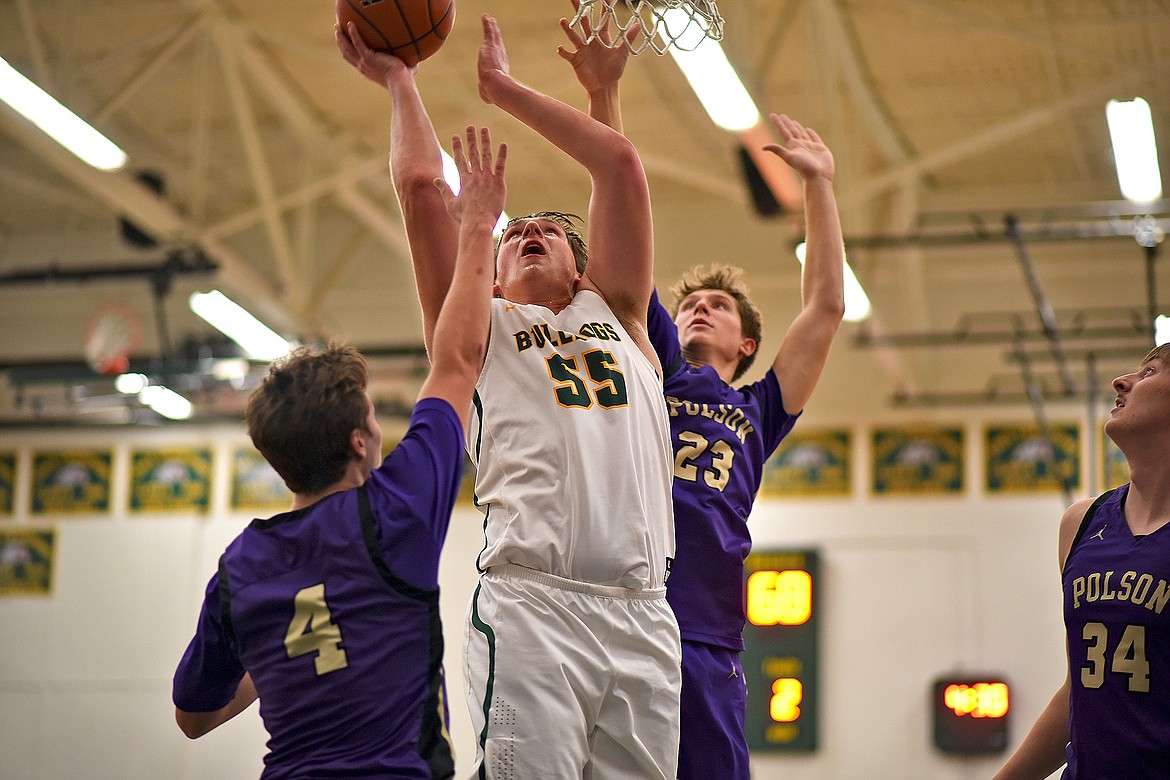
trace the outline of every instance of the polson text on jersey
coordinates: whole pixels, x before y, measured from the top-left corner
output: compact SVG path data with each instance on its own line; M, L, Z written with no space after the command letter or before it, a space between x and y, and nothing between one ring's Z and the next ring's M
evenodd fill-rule
M1111 601L1130 601L1160 614L1170 599L1170 589L1166 580L1158 579L1156 587L1150 592L1155 580L1148 572L1140 575L1130 569L1114 581L1115 571L1094 572L1086 576L1077 577L1072 581L1073 609L1080 607L1082 602Z
M684 400L668 395L666 399L670 417L677 417L681 414L705 417L723 425L735 433L738 439L743 442L748 434L754 432L754 427L741 410L729 404L721 404L714 406L704 403L697 403Z

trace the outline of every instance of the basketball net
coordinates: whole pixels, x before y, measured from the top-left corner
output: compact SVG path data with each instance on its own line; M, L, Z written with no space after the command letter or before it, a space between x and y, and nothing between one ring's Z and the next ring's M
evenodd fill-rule
M129 364L129 355L137 346L141 337L141 327L134 311L120 304L107 304L98 308L90 319L84 349L86 360L94 371L102 375L113 376L126 372Z
M599 39L598 32L606 23L610 23L610 41L601 40L609 49L625 44L635 56L650 48L662 56L671 47L686 51L694 50L704 39L722 40L723 20L713 0L581 0L577 12L569 25L588 43ZM626 37L633 24L641 24L641 33L631 41ZM588 20L588 33L582 22Z

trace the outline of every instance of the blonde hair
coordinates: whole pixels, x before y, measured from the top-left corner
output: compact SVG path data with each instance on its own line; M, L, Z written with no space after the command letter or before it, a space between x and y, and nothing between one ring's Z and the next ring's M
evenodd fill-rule
M749 298L748 290L741 278L743 272L741 268L720 264L713 264L706 267L697 265L688 271L672 286L673 304L672 316L677 316L679 306L690 295L701 290L717 290L725 292L734 299L741 321L741 335L756 341L757 349L750 354L741 357L731 381L734 381L744 374L754 361L762 338L762 319L759 311Z
M1164 364L1170 365L1170 343L1166 343L1157 346L1150 350L1141 361L1141 366L1153 360L1158 360Z

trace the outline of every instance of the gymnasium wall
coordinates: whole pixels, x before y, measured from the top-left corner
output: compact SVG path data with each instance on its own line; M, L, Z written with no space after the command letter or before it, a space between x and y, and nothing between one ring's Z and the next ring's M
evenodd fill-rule
M189 742L174 724L169 680L193 630L203 588L222 549L253 515L229 509L230 460L247 437L236 427L198 428L182 426L148 430L9 431L0 433L0 451L17 453L18 474L13 512L0 518L0 532L44 527L57 530L51 594L0 597L0 778L27 780L223 779L258 777L266 737L255 707L201 740ZM1026 414L970 410L897 415L883 423L957 425L965 429L965 482L961 492L944 498L874 496L870 483L869 425L846 420L804 419L796 430L826 426L848 429L853 441L848 495L822 498L761 498L750 521L757 548L810 547L820 550L820 746L814 753L754 756L755 777L794 780L841 778L946 780L989 777L1004 756L966 760L942 755L932 747L927 692L938 674L967 671L1003 674L1012 686L1011 751L1064 677L1064 662L1055 530L1066 499L1058 493L990 495L984 487L980 436L987 421L1029 423ZM452 727L460 778L468 776L473 741L462 695L461 649L465 608L475 583L474 559L482 543L479 514L465 505L454 516L441 572ZM212 456L210 508L206 514L130 512L127 491L130 451L150 447L208 448ZM106 512L75 515L32 514L28 473L32 452L70 448L107 448L113 451L112 507ZM1083 409L1049 410L1063 419L1080 420L1085 441ZM1089 485L1088 460L1082 457L1081 491Z

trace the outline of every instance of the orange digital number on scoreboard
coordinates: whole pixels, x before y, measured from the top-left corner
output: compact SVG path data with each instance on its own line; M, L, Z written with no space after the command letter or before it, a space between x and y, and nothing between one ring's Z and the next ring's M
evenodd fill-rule
M1005 716L1009 707L1009 698L1007 684L1000 682L960 684L949 684L944 691L944 704L958 716L970 715L975 718L999 718Z
M789 723L797 720L801 714L800 707L803 697L803 685L800 680L793 678L780 678L772 682L772 696L770 700L769 713L772 720L781 723Z
M746 609L749 622L757 626L790 625L801 625L810 618L812 610L812 579L809 573L803 570L760 570L751 574L747 580L746 593Z
M1010 697L1008 684L999 676L973 675L969 676L949 676L936 679L933 686L933 732L935 744L942 752L960 754L997 753L1005 750L1009 740Z

